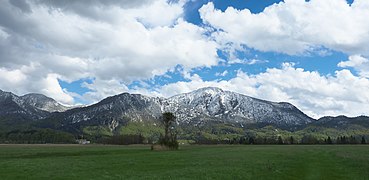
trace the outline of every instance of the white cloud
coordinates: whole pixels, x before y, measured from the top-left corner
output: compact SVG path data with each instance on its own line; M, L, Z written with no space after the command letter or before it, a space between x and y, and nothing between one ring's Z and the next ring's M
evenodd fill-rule
M39 90L41 91L41 93L47 96L55 98L55 100L67 105L71 105L74 104L74 98L60 87L58 80L57 81L58 75L56 74L48 74L47 77L36 83L39 88L43 88ZM33 88L37 88L36 86Z
M367 18L369 15L369 1L365 0L356 0L350 5L344 0L312 0L308 1L302 0L289 0L265 8L263 12L256 14L252 14L248 9L240 10L229 7L223 12L215 8L211 1L200 9L200 14L203 21L218 30L213 35L217 40L225 48L230 45L235 46L236 49L243 45L262 51L271 51L295 55L296 54L316 53L321 54L321 47L325 47L333 50L340 51L351 54L358 54L369 55L369 24Z
M159 93L167 97L180 93L189 92L202 87L214 86L258 98L267 100L280 102L281 101L290 102L309 115L316 118L327 115L334 116L343 114L348 116L369 115L369 94L367 93L369 89L369 79L354 76L349 70L345 70L337 71L334 76L329 75L325 76L313 71L306 71L300 68L295 68L291 63L284 63L282 68L275 68L269 69L264 73L254 75L250 75L240 70L235 78L228 80L208 81L204 81L200 78L187 82L178 82L166 85L156 89L156 93Z
M4 68L0 68L0 79L1 85L3 90L12 92L18 95L23 95L30 92L36 92L41 93L47 96L52 97L56 100L66 105L70 105L74 103L73 97L69 95L66 91L61 88L58 81L58 74L47 74L45 78L44 76L38 77L37 75L38 67L33 65L31 66L23 66L22 68L15 70L9 70Z
M312 116L335 115L341 114L350 115L369 114L366 107L369 103L368 82L369 24L367 20L369 16L369 2L365 0L357 0L350 6L343 0L312 0L308 2L304 0L289 0L266 8L262 13L254 14L247 10L237 10L229 7L225 12L215 9L211 2L200 9L201 17L210 27L200 27L182 20L185 0L175 1L158 0L128 1L94 0L86 4L79 1L61 1L38 0L21 2L13 1L0 1L0 89L14 92L20 95L31 92L43 93L65 104L75 104L74 97L91 102L95 102L109 96L118 94L126 91L154 95L168 96L208 86L215 86L267 100L291 102ZM331 50L341 51L350 54L362 54L350 56L348 61L341 62L338 66L354 68L361 76L357 77L345 69L328 76L298 68L288 62L279 69L275 68L269 69L264 73L252 75L239 71L235 78L228 80L204 81L198 74L191 74L195 68L217 66L221 61L217 55L217 48L229 53L228 62L222 62L225 66L233 63L252 64L265 62L257 59L243 60L236 56L238 51L246 52L245 45L262 51L272 51L293 54L317 53L321 55L329 54ZM187 82L177 82L160 87L152 91L146 88L136 88L130 89L126 86L133 81L144 80L163 75L180 66L180 71ZM92 91L80 96L60 87L58 79L69 82L85 78L93 79L92 83L85 83L84 87ZM224 76L229 71L224 71L218 76ZM211 27L219 30L213 32Z
M89 89L91 91L84 94L82 98L90 102L95 103L104 98L122 93L123 92L127 92L129 89L122 83L118 80L116 79L106 80L94 79L92 83L84 83L82 86Z
M221 72L218 72L214 75L216 76L220 76L223 77L227 75L228 73L228 71L226 70L220 73Z
M178 65L182 66L186 71L198 67L210 67L218 64L217 51L217 44L204 34L207 30L182 20L183 8L185 1L171 2L164 0L147 1L140 3L127 2L123 3L96 0L88 4L68 1L46 1L38 0L17 4L4 1L0 2L0 68L7 74L11 73L21 79L23 74L29 80L41 86L37 88L30 86L19 86L16 80L6 84L0 82L0 89L15 90L20 93L29 92L41 92L42 88L55 99L61 99L70 103L69 98L63 99L57 96L52 89L59 87L61 93L65 94L58 83L40 83L42 82L60 79L67 82L71 82L88 77L96 80L89 88L94 91L82 97L94 100L126 91L126 85L135 80L147 79L164 74ZM109 89L113 82L116 91L97 90L97 88ZM38 69L27 72L21 67L34 67Z
M243 64L252 65L257 64L270 62L268 60L252 59L245 60L237 59L230 59L229 61L228 59L228 64Z
M185 3L185 1L179 1L179 3L168 3L167 1L159 0L155 0L143 13L141 8L132 9L129 13L131 13L140 20L144 23L150 26L167 26L173 24L179 16L183 13L183 9L182 7ZM165 12L165 15L163 15L163 12Z
M343 61L338 64L339 67L351 67L358 71L359 75L363 77L369 78L369 60L366 58L359 55L351 55L353 56L349 56L349 60L347 61Z
M0 74L1 82L4 84L10 84L10 83L19 85L19 84L27 78L19 69L13 70L8 70L4 68L0 68Z

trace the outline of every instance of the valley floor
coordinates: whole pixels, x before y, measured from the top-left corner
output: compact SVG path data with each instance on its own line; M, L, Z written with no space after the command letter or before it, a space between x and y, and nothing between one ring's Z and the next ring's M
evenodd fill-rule
M151 151L149 146L126 146L82 145L0 145L0 179L369 179L369 145L238 145L203 145L181 146L179 151Z

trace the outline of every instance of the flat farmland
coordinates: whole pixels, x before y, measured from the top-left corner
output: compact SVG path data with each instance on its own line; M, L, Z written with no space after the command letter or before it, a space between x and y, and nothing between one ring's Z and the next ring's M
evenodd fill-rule
M181 146L179 151L151 151L149 146L115 146L93 145L0 145L0 179L369 179L369 146L365 145L236 145L197 145Z

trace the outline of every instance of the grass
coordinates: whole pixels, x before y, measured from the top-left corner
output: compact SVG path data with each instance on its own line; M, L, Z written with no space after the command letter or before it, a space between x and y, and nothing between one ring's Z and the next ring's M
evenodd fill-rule
M176 151L157 152L151 151L149 146L111 146L93 145L89 146L71 145L0 145L0 179L274 179L369 179L369 146L355 145L312 145L308 146L298 145L276 145L214 146L182 146L180 150Z

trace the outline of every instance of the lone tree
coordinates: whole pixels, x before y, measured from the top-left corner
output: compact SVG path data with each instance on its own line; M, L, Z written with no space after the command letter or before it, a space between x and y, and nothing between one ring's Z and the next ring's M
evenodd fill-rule
M177 135L174 129L173 123L175 123L175 121L176 117L170 112L166 112L162 114L162 118L161 118L164 128L164 136L161 136L159 140L159 144L161 145L160 149L169 149L174 150L178 149L178 146ZM157 147L155 146L151 147L154 149Z
M170 129L172 125L173 122L174 124L176 117L172 114L174 113L166 112L162 114L162 121L165 129L163 130L165 130L164 139L165 141L169 141L170 139Z

